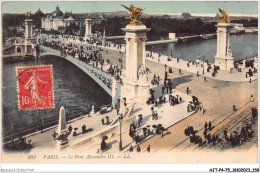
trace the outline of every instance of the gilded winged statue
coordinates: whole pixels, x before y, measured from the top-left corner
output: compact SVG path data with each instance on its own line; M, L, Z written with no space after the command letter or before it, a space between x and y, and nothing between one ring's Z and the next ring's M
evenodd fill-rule
M28 20L30 18L31 14L31 12L26 12L25 15L27 18Z
M130 24L136 24L134 25L142 24L142 21L141 23L140 19L142 12L144 9L143 9L136 7L132 4L131 3L130 8L127 7L121 4L121 5L129 11L130 15L130 17L129 17L131 21Z
M90 19L91 14L87 12L86 13L87 19Z
M229 15L224 11L226 10L223 10L219 9L220 13L220 17L218 19L219 21L217 22L222 23L230 23L229 19Z

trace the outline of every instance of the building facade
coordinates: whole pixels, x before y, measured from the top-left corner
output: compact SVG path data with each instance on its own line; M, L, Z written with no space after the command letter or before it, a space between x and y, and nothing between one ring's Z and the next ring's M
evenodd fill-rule
M55 11L54 11L51 13L46 13L42 19L41 20L41 28L48 30L58 30L59 27L64 27L69 26L74 23L75 24L81 29L83 29L85 24L86 14L74 14L71 12L67 12L63 13L59 8L59 6L57 6ZM101 22L104 18L104 15L101 14L97 15L94 14L90 16L93 21L93 23Z

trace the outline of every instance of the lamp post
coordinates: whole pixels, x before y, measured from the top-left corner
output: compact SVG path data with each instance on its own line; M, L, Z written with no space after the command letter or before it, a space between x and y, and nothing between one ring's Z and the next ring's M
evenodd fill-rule
M167 64L165 64L164 67L165 67L165 71L167 71Z
M122 59L123 58L119 59L119 63L121 63L121 67L120 67L122 70Z
M201 57L203 58L203 76L204 74L204 68L205 56Z
M122 132L121 134L122 126L123 116L121 113L119 117L120 127L120 139L119 146L119 150L122 151Z

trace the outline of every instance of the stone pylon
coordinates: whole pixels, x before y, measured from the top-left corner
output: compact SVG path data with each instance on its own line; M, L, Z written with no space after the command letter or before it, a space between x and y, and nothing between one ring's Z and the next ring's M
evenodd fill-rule
M88 40L91 38L92 34L92 19L86 19L85 22L85 39L89 39Z
M220 70L224 70L229 71L234 68L234 60L230 47L230 40L229 33L232 27L233 26L229 23L219 23L216 25L217 29L217 52L215 58L215 65L220 67Z
M146 26L142 24L140 25L136 25L128 24L126 27L121 29L126 32L125 38L126 42L126 68L125 77L123 77L123 88L121 91L121 97L125 98L128 103L131 99L132 101L130 102L136 103L145 104L149 97L150 84L148 81L145 64L146 50L145 45L146 47L146 34L150 29L151 28L146 28Z
M33 20L31 19L26 19L25 22L25 33L24 48L24 53L27 54L33 54L35 46L34 44L36 40L34 36L33 35Z
M58 131L58 135L62 135L60 134L65 130L67 130L66 119L65 112L65 108L63 106L60 108L59 117Z

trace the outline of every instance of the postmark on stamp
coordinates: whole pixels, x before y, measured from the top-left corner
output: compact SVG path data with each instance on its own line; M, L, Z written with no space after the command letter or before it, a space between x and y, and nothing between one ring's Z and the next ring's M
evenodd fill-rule
M52 65L43 65L45 66L22 67L18 67L16 68L17 80L18 102L18 106L19 110L40 109L51 109L55 107L54 101L53 82Z

